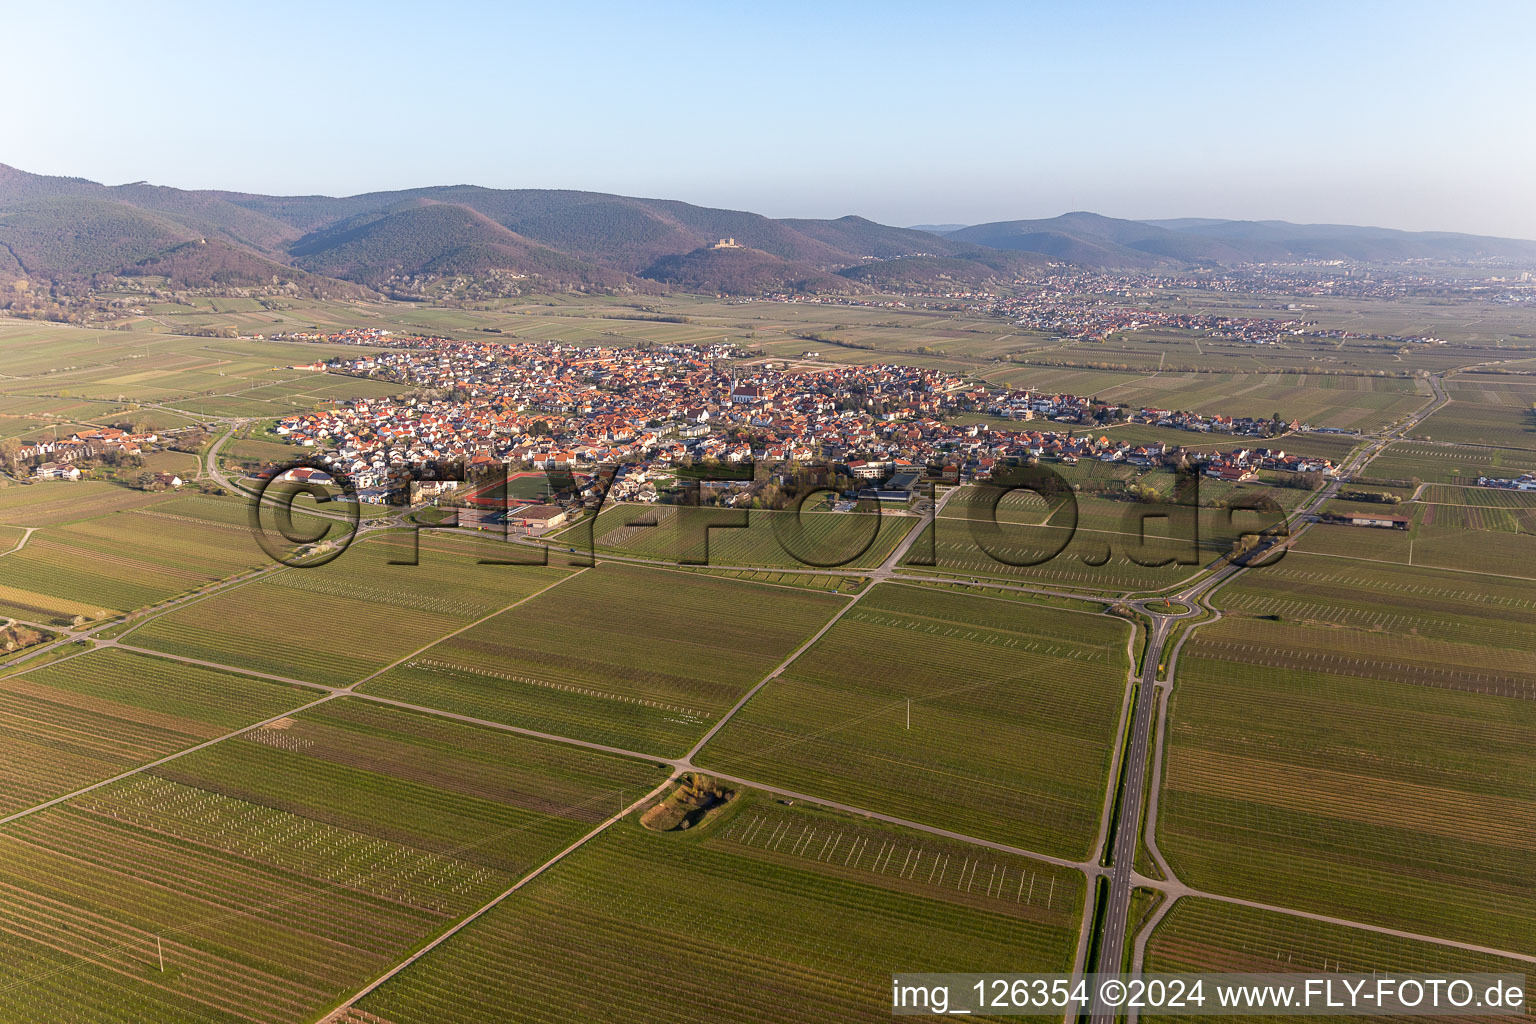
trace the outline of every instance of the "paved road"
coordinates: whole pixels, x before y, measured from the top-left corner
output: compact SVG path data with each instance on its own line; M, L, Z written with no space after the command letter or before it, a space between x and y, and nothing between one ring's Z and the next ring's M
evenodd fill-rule
M1157 860L1170 879L1164 884L1142 877L1133 870L1137 836L1145 831L1151 849L1155 849L1157 794L1167 716L1158 714L1159 705L1166 709L1167 691L1171 690L1179 652L1195 628L1220 618L1219 612L1186 630L1170 654L1167 666L1158 666L1162 645L1175 619L1202 614L1196 605L1243 570L1227 562L1205 577L1172 597L1190 606L1190 611L1174 617L1154 611L1154 601L1133 601L1133 607L1151 618L1154 639L1148 648L1132 728L1131 752L1121 796L1120 814L1117 827L1109 905L1100 944L1099 971L1118 972L1123 962L1127 930L1134 924L1127 919L1130 893L1136 884L1149 884L1164 889L1168 897L1137 944L1133 968L1138 970L1151 928L1181 895L1194 894L1180 882L1158 854ZM1311 525L1309 517L1337 495L1344 481L1361 472L1383 450L1449 401L1439 377L1430 377L1432 400L1404 421L1362 447L1342 465L1328 484L1302 503L1290 518L1289 535L1275 549L1291 547ZM1151 766L1151 789L1144 827L1141 818L1142 795L1147 776L1146 754L1154 722L1157 727L1155 743L1159 756ZM1116 1010L1094 1003L1092 1021L1114 1024ZM1161 695L1157 684L1160 668L1163 679Z
M1187 631L1171 655L1161 681L1159 660L1165 641L1178 620L1202 614L1196 604L1242 570L1238 567L1219 559L1206 567L1206 574L1185 584L1168 598L1189 605L1188 611L1172 615L1154 610L1163 598L1144 598L1127 602L1150 621L1149 641L1129 726L1130 736L1114 836L1111 868L1106 872L1094 861L1072 862L852 806L742 778L720 775L723 780L772 792L784 798L803 801L938 835L1083 871L1090 884L1101 875L1108 874L1111 884L1104 932L1100 939L1099 970L1117 970L1123 959L1128 929L1128 909L1131 890L1138 884L1161 889L1169 896L1164 909L1184 895L1207 897L1315 919L1469 949L1476 947L1427 936L1414 936L1384 928L1278 907L1270 907L1192 889L1169 874L1169 881L1147 880L1133 870L1144 792L1154 813L1149 814L1145 830L1155 830L1157 763L1152 764L1151 789L1148 793L1148 752L1157 722L1156 747L1161 751L1163 737L1158 712L1160 699L1165 702L1178 652L1189 635ZM317 703L343 696L410 708L435 715L634 758L641 758L672 768L672 777L694 768L692 759L703 746L703 741L682 758L669 759L538 732L355 692L352 687L331 687L296 679L265 675L270 679L302 685L326 692ZM1371 441L1343 465L1336 479L1301 505L1296 514L1288 546L1310 525L1304 518L1337 494L1342 480L1357 473L1389 444L1449 401L1438 378L1431 378L1434 397L1426 407L1394 429ZM279 568L274 566L246 576L222 582L200 593L184 595L140 612L82 631L70 631L65 638L10 661L21 661L70 641L85 639L125 621L141 621L186 603L259 578ZM826 572L867 577L872 581L899 578L896 567L957 488L942 496L879 567L871 570L819 570ZM207 453L207 475L234 493L249 494L221 472L218 454L234 431L219 438ZM990 581L955 579L985 587L1076 597L1088 596L1044 588ZM830 627L831 622L753 688L752 694L776 676ZM265 724L259 723L153 763L159 764ZM744 699L729 711L705 737L705 743L745 703ZM1099 1021L1112 1021L1114 1013L1095 1005L1092 1016ZM14 815L18 817L77 795L78 791ZM389 516L387 521L365 522L364 528L396 525ZM227 666L191 659L172 659L229 670ZM133 648L114 639L101 641L101 646ZM123 777L153 767L152 763L124 773ZM856 596L841 611L845 612L859 601ZM1090 599L1108 601L1114 598L1100 594ZM582 842L617 818L609 819ZM1514 955L1507 951L1487 950L1498 955ZM142 651L160 657L171 657L160 652ZM1138 944L1138 953L1146 943L1143 935ZM626 562L649 560L624 558ZM89 789L113 781L105 780Z
M1127 748L1119 799L1120 807L1112 851L1110 890L1096 970L1117 972L1122 959L1129 918L1129 900L1133 884L1131 879L1145 773L1147 744L1155 705L1155 685L1159 654L1173 620L1160 615L1151 629L1132 716L1130 741ZM1113 1021L1116 1012L1095 1004L1092 1019Z

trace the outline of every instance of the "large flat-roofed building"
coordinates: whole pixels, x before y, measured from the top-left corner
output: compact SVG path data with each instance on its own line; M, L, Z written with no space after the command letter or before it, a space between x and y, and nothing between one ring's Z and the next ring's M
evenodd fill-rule
M507 512L507 523L516 526L521 526L530 530L548 529L562 525L567 521L568 512L559 506L546 504L515 506Z
M1327 513L1320 518L1325 522L1354 526L1406 530L1410 528L1412 521L1409 517L1395 515L1364 512L1350 512L1348 513Z

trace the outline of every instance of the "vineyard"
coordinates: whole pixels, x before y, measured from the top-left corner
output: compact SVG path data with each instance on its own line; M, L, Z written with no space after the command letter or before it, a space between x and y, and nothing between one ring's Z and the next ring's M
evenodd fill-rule
M679 754L743 694L838 610L843 601L827 594L607 562L513 610L446 641L362 687L365 692L524 727L649 752Z
M1308 553L1418 567L1453 569L1493 576L1531 579L1536 561L1536 537L1525 531L1523 524L1530 522L1529 510L1482 509L1429 505L1418 506L1417 525L1406 531L1347 526L1323 525L1308 532L1286 558Z
M0 523L38 527L56 525L134 508L154 505L165 500L165 495L133 491L106 481L57 481L8 486L0 489Z
M1185 649L1170 709L1170 741L1159 821L1160 843L1180 877L1202 888L1512 949L1529 948L1536 903L1527 882L1536 848L1536 659L1528 632L1533 598L1517 583L1473 583L1460 574L1304 559L1285 563L1220 593L1221 604L1236 613L1202 629Z
M158 1020L249 1020L276 1023L313 1017L581 834L629 792L653 786L656 774L644 766L346 700L288 718L258 732L199 752L0 827L0 888L7 896L0 919L0 1015L7 1019L96 1019L91 1008L111 1002ZM19 1012L29 1003L51 1009L29 1017Z
M1408 480L1417 478L1430 483L1472 485L1479 476L1508 478L1536 470L1536 452L1509 449L1431 444L1403 441L1390 444L1382 454L1370 462L1366 475L1373 479L1390 480Z
M983 490L964 489L947 503L939 519L918 538L904 559L903 565L1064 589L1123 591L1158 590L1185 580L1197 571L1197 564L1180 564L1193 558L1201 565L1228 551L1242 531L1254 531L1275 524L1279 515L1267 512L1228 513L1225 509L1203 508L1195 514L1170 502L1147 503L1078 494L1074 510L1064 504L1051 511L1040 497L1028 492L1010 492L996 505L994 526L991 499ZM1296 489L1256 488L1286 506L1307 493ZM1172 495L1172 477L1165 473L1159 476L1159 494ZM1191 550L1188 521L1198 531L1196 544Z
M1027 604L882 583L783 674L757 695L701 753L700 765L1051 854L1080 858L1094 839L1103 802L1108 761L1125 681L1124 630L1115 620Z
M1155 932L1148 946L1145 968L1150 972L1304 973L1314 976L1329 974L1421 974L1444 976L1455 973L1529 973L1525 963L1209 900L1186 898L1177 903ZM1332 1021L1406 1024L1417 1016L1330 1016ZM1142 1016L1144 1020L1192 1022L1227 1020L1231 1017L1169 1016ZM1449 1024L1466 1024L1489 1020L1487 1016L1439 1016Z
M1536 509L1536 492L1487 487L1474 487L1433 484L1425 488L1422 499L1427 502L1443 505L1461 505L1488 508L1513 509Z
M1454 392L1456 399L1423 421L1418 428L1419 433L1441 441L1529 449L1536 447L1536 419L1532 413L1532 397L1528 394L1513 394L1507 391L1486 391L1478 395L1483 401L1469 401L1463 399L1476 393ZM1506 398L1506 403L1490 402L1490 398Z
M11 608L24 618L68 620L79 613L93 619L151 604L269 561L244 527L229 526L161 512L158 504L39 529L23 549L5 557L3 583L0 587L0 612Z
M867 568L879 565L917 523L913 517L886 510L878 515L867 513L789 512L766 510L730 510L721 508L619 504L605 508L595 521L580 523L560 535L559 542L582 552L591 543L599 551L680 563L777 568L826 567L835 568Z
M409 539L387 537L363 541L320 568L284 569L269 578L185 606L148 622L125 637L129 643L175 654L216 660L233 666L325 684L348 685L444 635L562 579L565 571L545 567L480 565L476 556L440 547L422 550L417 565L389 565L414 556Z
M651 833L630 822L616 826L362 1001L359 1010L399 1024L500 1024L505 1021L698 1022L882 1021L890 1019L888 980L894 964L921 964L935 971L972 969L983 962L996 970L1068 971L1083 900L1081 875L1008 855L976 852L974 848L834 814L782 807L749 794L726 820L714 822L698 834Z
M6 739L0 746L0 814L17 811L230 731L258 722L313 699L307 691L119 651L105 650L0 679L0 731Z
M858 576L845 576L827 573L737 569L689 568L685 571L718 577L779 586L797 587L851 595L856 594L866 585L866 578Z

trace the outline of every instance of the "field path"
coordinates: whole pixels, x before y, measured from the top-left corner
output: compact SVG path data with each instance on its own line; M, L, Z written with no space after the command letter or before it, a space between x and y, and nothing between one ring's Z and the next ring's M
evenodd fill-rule
M328 694L313 701L184 749L121 773L0 818L0 826L9 823L167 763L189 754L266 726L334 699L338 694Z
M1528 959L1524 956L1421 935L1201 892L1180 881L1156 845L1157 812L1168 717L1168 700L1174 683L1179 653L1198 627L1221 619L1221 612L1208 605L1212 594L1242 571L1236 563L1228 562L1203 579L1174 596L1190 608L1176 617L1156 612L1149 601L1134 602L1137 609L1152 619L1155 639L1148 645L1132 743L1138 751L1137 771L1128 772L1121 798L1122 826L1132 834L1124 845L1118 832L1109 910L1100 948L1102 961L1116 971L1123 959L1127 931L1134 923L1126 920L1131 887L1142 885L1162 890L1166 898L1134 938L1131 972L1140 973L1151 934L1178 899L1185 895L1205 897L1453 947ZM1424 406L1356 451L1339 469L1332 480L1299 506L1288 518L1289 535L1274 547L1282 552L1294 545L1313 523L1309 517L1338 494L1344 481L1357 475L1390 444L1450 401L1439 376L1430 377L1431 398ZM1149 879L1134 870L1135 838L1141 836L1166 881ZM1164 666L1158 664L1167 628L1178 618L1207 615L1181 633ZM1095 1003L1092 1021L1113 1024L1117 1015L1114 1009ZM1145 821L1141 820L1142 781L1150 775ZM1125 1015L1126 1024L1135 1024L1139 1012L1133 1006ZM1147 759L1149 734L1153 757Z
M0 557L18 552L24 548L31 537L39 528L25 527L23 535L12 548L4 552L0 552Z
M874 590L877 583L890 579L896 567L918 538L936 519L942 507L959 489L955 488L946 492L922 516L917 518L914 526L878 568L869 573L870 584L854 596L817 631L739 699L703 736L686 754L683 761L688 764L726 724L735 715L765 686L780 675L807 650L819 640L844 616L866 596Z
M467 926L484 915L532 881L671 785L681 772L673 773L656 787L603 821L586 834L516 881L513 885L449 928L433 940L348 998L323 1019L321 1024L336 1024L354 1004L446 942Z
M370 681L441 643L461 634L525 603L570 580L587 572L589 568L583 568L562 577L539 589L438 638L407 654L343 689L349 691Z

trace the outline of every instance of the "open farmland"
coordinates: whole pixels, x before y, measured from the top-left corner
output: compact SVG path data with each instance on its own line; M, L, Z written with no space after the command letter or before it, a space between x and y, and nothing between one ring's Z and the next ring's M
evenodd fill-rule
M1425 420L1416 428L1415 433L1434 440L1459 444L1473 444L1530 450L1536 447L1536 416L1531 403L1534 393L1516 396L1524 402L1518 405L1498 405L1472 401L1454 401Z
M1465 485L1536 468L1536 449L1510 431L1528 412L1522 377L1448 370L1536 351L1503 346L1529 309L1476 318L1458 301L1395 312L1387 302L1317 297L1302 316L1359 331L1439 332L1446 347L1358 337L1251 344L1182 329L1116 330L1092 342L1028 328L967 299L871 306L647 294L481 298L460 305L190 297L149 307L130 331L0 322L0 439L130 421L197 428L187 447L85 468L115 480L0 485L0 554L1 614L48 625L56 644L0 672L0 1021L159 1024L883 1021L892 969L1060 971L1117 939L1118 901L1079 936L1089 890L1130 895L1125 946L1154 903L1188 891L1151 940L1149 968L1375 970L1503 965L1223 902L1238 899L1536 954L1536 642L1536 496ZM331 451L370 489L399 458L448 470L511 458L512 485L411 510L368 503L353 547L320 568L275 567L251 535L244 497L210 495L212 443L229 473ZM1275 518L1224 506L1260 496L1293 513L1316 497L1308 478L1269 470L1240 483L1200 477L1198 510L1174 504L1174 472L1094 446L1099 436L1208 454L1261 447L1333 459L1388 446L1344 491L1390 491L1396 502L1332 496L1322 510L1404 514L1410 531L1314 525L1279 562L1208 589L1235 537ZM890 503L878 515L670 506L689 465L789 443L838 460L946 467L937 525ZM1018 399L978 391L983 380L1150 406L1336 425L1267 437L1116 422L1119 412L1063 400L1027 424L999 413ZM1077 462L1047 461L1075 495L1075 518L1019 491L992 511L974 481L1006 478L1030 446L969 424L1090 434ZM177 330L305 331L364 326L474 341L456 348L413 342L351 378L297 367L372 347L177 336ZM540 538L489 530L405 531L468 497L560 503L576 522ZM613 816L673 772L710 773L734 798L665 834ZM598 462L642 470L662 501L611 506L589 520L549 464L570 465L579 484ZM1099 292L1072 317L1131 301L1288 319L1279 295L1152 287L1139 296ZM387 378L408 366L420 400L345 412L281 440L275 418L410 388ZM1139 800L1113 761L1162 740ZM945 369L955 380L825 371L884 361ZM143 469L171 469L196 482L177 494L131 489ZM516 340L564 348L520 351L504 378L485 354ZM1188 614L1139 665L1145 623ZM1138 810L1157 807L1157 849L1135 848ZM731 341L751 349L740 359L664 347ZM1148 693L1172 699L1166 731L1135 702ZM1201 541L1188 551L1169 515L1195 518ZM402 970L333 1019L329 1012L399 966ZM503 895L493 908L428 952L423 947ZM1395 429L1445 389L1449 406ZM772 381L744 408L737 383ZM573 349L640 346L620 359ZM802 390L783 365L818 372Z
M1198 512L1199 546L1191 553L1186 531L1190 509L1169 502L1145 503L1078 492L1073 505L1059 504L1053 509L1032 492L1010 491L996 506L996 527L992 525L991 497L985 492L968 488L949 501L935 524L928 526L903 558L903 566L1070 590L1121 591L1159 590L1191 577L1203 564L1228 551L1238 532L1271 526L1278 516L1260 513L1237 513L1231 520L1223 509L1203 508ZM1284 506L1304 498L1307 492L1286 488L1254 487ZM1172 495L1170 474L1148 474L1167 494ZM1223 485L1201 481L1202 499Z
M16 520L39 527L22 550L6 557L0 583L0 611L45 621L68 620L79 614L94 619L152 604L270 562L253 539L247 525L230 521L243 513L243 504L233 499L203 499L147 494L116 488L109 492L95 492L107 501L105 512L88 492L82 505L65 502L59 514L89 516L52 525L38 522L45 510L42 502L19 508ZM127 507L114 508L122 495L136 499Z
M1442 568L1489 576L1528 580L1536 577L1536 536L1531 535L1535 524L1529 510L1518 510L1432 504L1400 506L1393 511L1416 520L1407 531L1324 525L1309 532L1292 555L1298 554L1374 561L1409 566ZM1378 505L1368 509L1375 513L1384 507Z
M1012 366L1002 371L987 371L985 376L1018 387L1064 388L1074 384L1075 392L1143 408L1192 409L1235 416L1267 417L1278 411L1285 420L1297 419L1306 424L1365 431L1378 429L1420 408L1429 394L1428 386L1406 377L1270 372L1242 372L1253 370L1254 348L1244 345L1228 372L1158 372L1159 355L1165 346L1149 346L1144 350L1149 372L1133 376L1076 371L1079 380L1061 376L1062 369ZM1189 362L1208 364L1205 353L1188 352ZM1091 358L1097 361L1112 355L1095 347Z
M1536 380L1480 374L1469 374L1452 378L1446 382L1446 390L1452 401L1419 424L1413 433L1439 441L1536 450Z
M348 685L442 637L563 579L564 570L549 567L481 565L478 556L446 544L422 541L418 565L389 563L413 558L412 538L397 535L363 540L323 567L282 569L262 579L186 605L147 623L124 637L126 642L189 657L208 658L246 669L334 685Z
M1061 856L1081 857L1094 842L1125 679L1125 629L1113 619L898 584L880 584L779 678L771 682L704 748L701 765L805 793L820 794L902 817Z
M1536 906L1527 880L1536 845L1536 664L1529 627L1536 605L1528 584L1447 572L1293 555L1217 593L1227 617L1201 628L1184 650L1170 706L1169 743L1159 821L1159 844L1181 878L1203 889L1520 951L1533 949Z
M1371 461L1363 475L1372 479L1391 480L1419 479L1431 483L1458 484L1473 484L1479 476L1498 477L1514 477L1526 472L1536 471L1536 452L1449 444L1404 441L1391 444L1381 455Z
M615 826L361 1001L352 1021L384 1019L399 1024L497 1024L505 1022L745 1022L880 1021L890 1019L889 973L899 964L922 964L929 969L1069 971L1083 898L1081 875L1028 860L850 817L778 804L749 791L699 831L653 833L628 820Z
M7 376L0 380L0 403L10 397L33 402L16 410L97 423L129 404L157 403L177 412L199 416L276 416L323 401L353 395L371 397L394 392L379 382L288 369L289 364L307 363L343 351L358 352L356 347L174 336L146 331L109 331L14 321L0 323L0 362ZM123 412L131 418L140 410Z
M713 576L779 586L797 587L848 594L855 594L868 584L866 577L814 572L797 572L790 570L716 569L701 567L691 567L687 571Z
M605 508L594 522L579 523L559 536L559 542L580 552L593 547L598 551L680 563L777 568L831 567L866 568L879 565L918 522L914 517L886 510L876 513L792 512L620 504Z
M750 688L829 620L846 602L838 597L676 571L605 563L519 607L440 644L365 685L366 692L523 727L657 754L678 755Z
M1529 964L1207 899L1187 898L1180 900L1156 929L1148 945L1145 968L1150 972L1298 973L1316 977L1328 973L1448 976L1457 973L1529 974ZM1404 1023L1423 1018L1403 1016L1338 1016L1331 1021ZM1156 1021L1232 1020L1231 1017L1142 1015L1142 1019ZM1491 1019L1486 1015L1444 1016L1436 1019L1461 1024ZM1286 1017L1250 1015L1247 1020L1281 1021ZM1531 1012L1510 1019L1530 1020Z
M0 678L0 730L6 739L0 746L0 816L34 805L166 755L266 719L314 699L311 691L116 650L101 650L55 664Z
M106 481L50 481L0 487L0 523L24 526L57 525L136 507L155 504L166 499L165 495L134 491Z
M658 781L648 766L343 699L0 826L0 1018L11 1020L285 1022L316 1017L436 933L509 886L519 876L587 831L628 792L631 799Z
M1445 485L1430 485L1423 491L1420 501L1440 505L1498 509L1526 510L1536 508L1536 491L1522 491L1498 488Z

